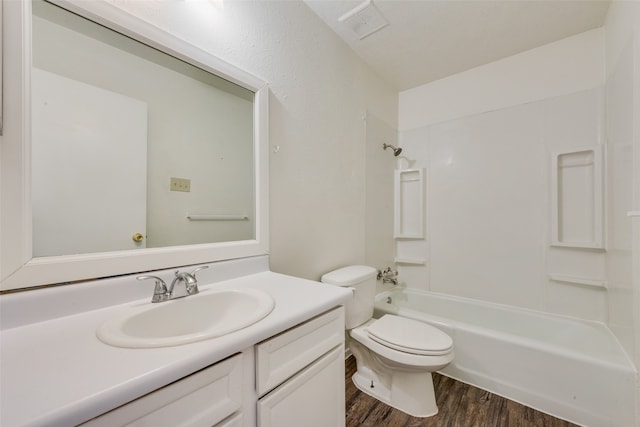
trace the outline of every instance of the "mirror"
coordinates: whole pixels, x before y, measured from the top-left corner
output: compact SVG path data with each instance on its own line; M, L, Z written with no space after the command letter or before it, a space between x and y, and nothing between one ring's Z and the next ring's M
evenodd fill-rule
M106 2L67 2L35 0L24 4L23 49L31 52L32 64L24 64L24 79L31 87L24 95L26 133L22 137L28 168L19 175L26 184L22 195L27 202L23 219L30 236L20 236L24 251L22 263L13 272L7 271L7 259L3 256L2 289L93 278L266 253L266 128L267 92L264 82L140 20ZM3 154L3 169L8 160Z
M33 255L39 257L254 239L253 112L253 92L169 55L42 0L33 0L31 97L32 113L32 183Z

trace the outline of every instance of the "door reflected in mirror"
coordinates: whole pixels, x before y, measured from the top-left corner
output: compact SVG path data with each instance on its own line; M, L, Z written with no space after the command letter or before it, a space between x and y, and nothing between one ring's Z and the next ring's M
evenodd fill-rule
M254 130L254 92L44 1L34 0L33 5L32 131L32 191L33 257L42 257L221 242L256 239L256 221Z

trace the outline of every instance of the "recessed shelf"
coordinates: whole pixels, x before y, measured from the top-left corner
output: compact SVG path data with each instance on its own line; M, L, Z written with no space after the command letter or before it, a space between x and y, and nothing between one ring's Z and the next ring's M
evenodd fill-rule
M396 264L417 265L425 265L427 261L426 259L422 258L411 258L401 257L397 257L393 260Z
M580 277L568 275L558 274L548 274L549 278L553 281L560 282L576 284L602 288L607 288L607 281L603 279L596 279Z
M557 152L552 155L551 161L552 165L551 187L552 199L551 207L552 227L551 246L604 249L603 204L603 163L602 146L597 146L569 151Z
M408 169L406 170L396 170L395 174L394 209L394 237L397 239L424 239L424 175L424 169Z

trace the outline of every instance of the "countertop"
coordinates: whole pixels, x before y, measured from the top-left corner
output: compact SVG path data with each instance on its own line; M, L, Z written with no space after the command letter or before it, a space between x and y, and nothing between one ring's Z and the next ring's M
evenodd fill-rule
M3 427L24 426L67 426L81 423L236 353L345 302L352 296L346 289L266 271L200 286L201 293L210 290L252 288L264 290L275 299L275 308L267 317L251 326L225 336L174 347L143 349L132 349L115 347L105 344L96 337L96 327L126 306L141 301L132 301L4 329L0 335L0 403L0 423Z

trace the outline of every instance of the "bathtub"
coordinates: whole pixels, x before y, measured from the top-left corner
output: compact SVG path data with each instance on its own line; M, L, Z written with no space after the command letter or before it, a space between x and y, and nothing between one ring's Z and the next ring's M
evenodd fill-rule
M407 288L399 288L376 295L375 318L390 313L426 322L448 333L454 341L455 360L440 373L574 423L592 427L636 426L634 403L636 370L617 340L606 326L597 322L590 322L529 310Z

